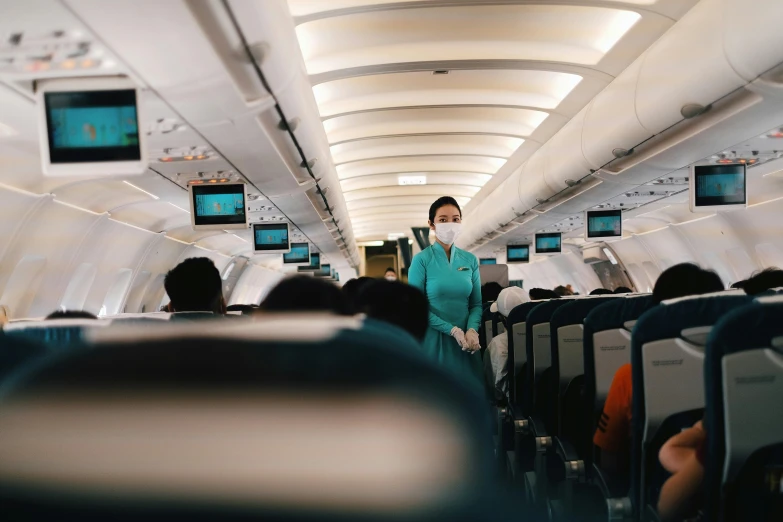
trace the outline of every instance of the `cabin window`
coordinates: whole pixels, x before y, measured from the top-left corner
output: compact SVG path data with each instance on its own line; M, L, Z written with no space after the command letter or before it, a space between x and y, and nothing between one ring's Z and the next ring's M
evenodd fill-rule
M61 310L83 310L89 291L93 284L97 273L96 267L90 263L82 263L77 268L71 278L60 304Z
M131 269L123 268L117 272L110 287L106 295L99 316L109 315L108 316L116 315L119 311L122 305L131 283L133 273Z

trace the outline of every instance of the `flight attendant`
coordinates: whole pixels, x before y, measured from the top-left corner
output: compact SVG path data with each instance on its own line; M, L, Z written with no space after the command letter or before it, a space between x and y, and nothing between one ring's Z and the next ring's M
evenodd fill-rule
M482 376L482 364L480 356L476 352L480 349L478 331L482 314L480 278L477 257L454 246L454 242L461 229L461 209L453 197L442 197L433 203L429 211L429 226L435 233L436 241L414 257L408 275L408 283L426 293L430 303L429 326L423 344L428 355L466 378L474 378L480 384Z

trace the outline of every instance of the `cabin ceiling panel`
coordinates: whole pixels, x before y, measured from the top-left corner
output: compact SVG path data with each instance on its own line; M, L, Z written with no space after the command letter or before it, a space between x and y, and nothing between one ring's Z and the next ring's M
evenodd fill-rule
M324 122L324 128L331 144L371 137L402 135L447 133L493 134L522 137L529 136L549 115L545 112L526 109L491 107L440 107L431 108L388 110L359 113L331 118Z
M505 163L506 159L475 156L419 156L417 157L382 158L360 161L343 164L336 167L340 180L376 174L401 173L453 172L466 172L488 174L492 175Z
M479 190L479 187L475 187L456 185L427 185L388 187L379 187L368 189L352 191L345 193L346 204L364 199L392 197L399 196L418 196L427 195L432 197L433 199L444 195L471 197Z
M468 155L507 158L523 143L524 139L501 136L474 135L425 135L373 138L343 143L330 147L333 160L336 165L381 157L392 157L434 155Z
M153 232L160 232L176 226L181 226L190 223L190 217L181 210L172 205L162 201L151 201L147 202L121 207L110 213L112 218Z
M373 209L380 213L393 210L396 206L406 206L416 204L421 205L426 211L434 200L433 196L425 195L416 195L412 196L394 196L355 200L355 201L346 202L348 209L351 213L355 210L366 209ZM460 206L464 206L470 199L469 197L455 196L454 198ZM444 194L438 194L438 196L447 195L451 195L446 193Z
M424 179L425 184L446 185L450 184L467 186L482 187L492 176L487 174L483 174L459 172L431 172L429 173L421 173L415 177ZM344 193L353 191L378 187L401 186L400 179L405 180L406 175L388 174L381 174L372 176L364 176L348 179L341 181L341 186Z
M482 105L555 109L562 101L582 80L582 75L544 70L452 70L445 74L435 74L431 71L425 71L370 75L342 79L315 85L313 90L322 117L330 117L341 114L376 110L382 108L392 108L455 105Z
M317 74L335 70L379 64L462 59L485 60L525 60L548 61L593 65L597 64L615 44L642 17L639 13L618 9L571 5L472 5L359 13L312 21L297 26L297 33L308 73Z

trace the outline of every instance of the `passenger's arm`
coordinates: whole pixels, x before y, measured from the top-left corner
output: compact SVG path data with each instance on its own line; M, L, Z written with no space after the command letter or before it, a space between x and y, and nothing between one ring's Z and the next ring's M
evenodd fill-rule
M707 436L703 429L701 420L691 428L685 430L669 439L662 447L659 453L659 459L662 466L671 473L678 473L695 453L698 446L704 439Z
M477 259L474 256L472 260L473 264L472 269L473 273L472 278L472 291L469 298L469 315L467 325L467 329L472 329L478 332L481 322L483 312L482 307L481 285L479 267Z
M427 296L426 285L426 269L422 255L418 255L413 258L408 274L408 283L412 286L419 289ZM431 306L429 314L429 326L434 329L446 335L451 335L454 326L442 319L432 312Z
M662 487L658 503L658 512L661 522L678 521L693 508L693 503L702 484L704 473L703 467L696 457L695 451L683 464L680 470L667 480Z

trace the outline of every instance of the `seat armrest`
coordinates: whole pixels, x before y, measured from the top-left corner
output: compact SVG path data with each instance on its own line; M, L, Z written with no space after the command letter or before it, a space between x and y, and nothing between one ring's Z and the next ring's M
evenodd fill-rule
M596 485L601 491L605 499L616 499L624 497L628 497L630 486L630 482L629 477L615 474L609 473L596 464L593 464L593 477Z

